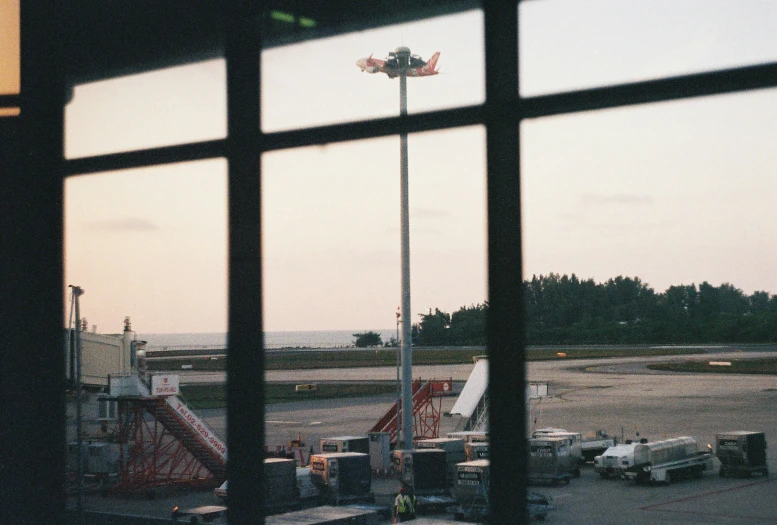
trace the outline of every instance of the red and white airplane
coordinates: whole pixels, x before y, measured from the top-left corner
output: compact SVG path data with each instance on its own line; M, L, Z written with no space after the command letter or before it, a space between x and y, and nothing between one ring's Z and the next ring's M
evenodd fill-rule
M371 73L384 73L390 78L396 78L399 74L399 65L395 53L391 52L386 60L376 59L372 57L362 58L356 61L356 65L364 72ZM405 73L409 77L417 77L430 76L438 74L439 70L435 69L440 53L436 51L427 62L423 61L418 55L411 55L409 61L409 66Z

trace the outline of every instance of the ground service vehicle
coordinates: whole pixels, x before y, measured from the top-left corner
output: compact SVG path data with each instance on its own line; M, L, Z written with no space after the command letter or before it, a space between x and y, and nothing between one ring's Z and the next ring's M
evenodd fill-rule
M600 430L584 435L581 442L581 446L584 462L592 462L596 456L603 454L608 448L613 447L617 445L617 439L608 435L606 431Z
M701 477L704 471L713 469L712 455L710 451L699 452L696 440L692 437L679 437L671 439L647 443L636 444L634 450L634 465L624 472L625 478L634 479L636 483L661 482L668 484L674 479L684 476Z
M634 453L635 443L617 445L610 447L601 455L594 457L594 469L602 478L617 477L622 477L625 471L634 465Z
M720 476L749 476L755 472L768 476L768 469L766 459L766 444L764 432L737 431L721 432L716 435L716 454L721 463Z

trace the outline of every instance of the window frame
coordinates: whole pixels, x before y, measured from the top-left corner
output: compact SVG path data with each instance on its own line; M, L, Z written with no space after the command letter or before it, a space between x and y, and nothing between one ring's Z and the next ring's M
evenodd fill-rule
M37 212L63 209L62 185L67 176L222 157L229 163L229 311L227 372L230 499L230 523L262 523L262 500L250 496L247 480L263 470L264 418L263 352L255 350L263 347L261 243L261 156L267 151L408 133L480 125L486 128L487 166L488 262L489 315L487 329L487 354L492 364L489 384L491 451L491 522L498 523L522 522L515 516L526 516L526 481L525 406L524 315L522 303L520 172L520 124L524 119L777 87L777 62L533 97L518 96L518 4L514 1L482 0L485 25L486 101L479 105L387 118L263 134L260 125L260 50L259 7L244 3L226 13L226 45L228 108L228 135L224 139L65 160L62 146L65 92L64 53L58 46L63 23L54 15L58 2L25 4L22 13L22 94L0 96L0 107L20 105L18 147L24 167L13 172L12 189L26 191ZM44 520L64 514L64 447L64 420L57 423L46 438L35 433L36 417L58 421L64 412L64 358L57 355L61 345L52 343L61 338L64 249L61 214L54 213L32 224L46 233L35 240L42 249L23 248L17 261L4 260L5 268L17 269L39 257L43 260L13 274L33 278L37 284L14 284L8 292L22 298L2 327L45 325L33 342L42 356L53 358L40 372L45 388L15 380L4 385L3 394L17 386L13 400L27 395L44 406L28 418L31 424L4 428L4 440L16 431L31 444L22 453L22 467L41 452L46 465L28 470L8 468L0 482L22 472L25 484L13 486L15 495L23 494L15 505L4 506L4 513L22 512ZM29 211L10 207L3 201L7 224L21 226L29 219ZM9 364L10 376L24 377L32 358L25 358ZM43 487L32 485L44 475L51 480ZM9 349L23 338L6 340ZM45 316L33 316L43 303Z

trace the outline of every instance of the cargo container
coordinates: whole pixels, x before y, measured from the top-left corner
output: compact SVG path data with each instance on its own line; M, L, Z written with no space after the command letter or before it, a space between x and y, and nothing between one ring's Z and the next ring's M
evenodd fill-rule
M369 444L370 465L373 472L378 474L385 475L391 470L391 450L390 433L386 432L371 432L368 434Z
M676 438L648 443L640 443L635 445L634 452L634 465L624 472L625 478L634 479L636 483L655 482L662 482L668 484L674 479L682 476L701 477L706 470L712 470L713 466L711 452L699 452L696 440L691 437L679 437Z
M622 477L625 471L634 465L634 453L635 443L623 444L613 446L606 449L604 453L594 458L594 469L602 478L617 477Z
M454 431L446 434L446 438L454 438L463 439L465 443L474 442L488 442L488 433L483 431Z
M457 464L457 470L456 483L454 491L457 507L454 513L454 518L458 520L483 522L487 519L489 507L488 492L490 479L489 474L489 460L483 459ZM533 492L527 492L527 507L530 516L539 520L544 520L548 512L555 508L546 496Z
M406 486L412 489L416 496L439 495L447 495L449 491L448 484L446 452L440 449L414 449L410 450L392 450L392 470L395 476Z
M472 461L484 459L489 459L489 442L472 442L470 443L465 443L465 455L466 461Z
M366 436L340 436L336 437L329 437L320 439L320 453L355 452L369 454L370 450L369 443L369 438Z
M562 437L545 437L541 438L530 438L529 443L529 482L549 482L554 485L560 482L569 483L573 472L578 466L578 458L570 454L569 439Z
M582 438L580 433L570 432L563 429L552 428L538 429L532 434L532 438L556 437L566 439L570 455L575 458L578 466L583 464L585 461L582 448ZM571 472L574 477L580 477L580 470L576 466Z
M750 476L753 472L768 476L768 468L766 460L766 450L767 446L764 432L740 431L719 432L716 436L716 454L721 463L719 474L723 477L729 476Z
M476 460L460 463L456 465L456 480L454 488L454 496L459 504L466 503L468 504L479 501L483 504L487 504L487 498L489 482L489 459Z
M322 493L322 499L327 502L336 505L346 502L361 501L371 501L373 497L371 490L371 480L370 459L368 454L351 452L344 453L333 453L315 454L311 456L310 467L311 478Z
M266 481L264 490L258 482L256 486L256 495L264 494L266 506L271 513L283 512L300 506L300 495L297 483L296 463L293 459L279 458L265 458L264 463L264 473ZM214 495L224 503L228 502L228 480L214 490Z
M457 519L463 519L472 520L487 516L488 512L489 460L482 459L473 461L463 462L456 465L456 479L454 487L454 496L459 506L455 514Z
M438 449L446 451L447 474L449 486L454 487L456 476L456 464L466 461L465 446L464 440L459 438L433 438L435 439L420 440L416 442L416 449Z

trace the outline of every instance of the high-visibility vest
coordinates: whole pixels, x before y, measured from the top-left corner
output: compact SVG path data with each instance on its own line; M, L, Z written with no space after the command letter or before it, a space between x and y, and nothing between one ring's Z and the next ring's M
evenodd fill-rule
M396 503L397 508L397 512L403 514L407 512L407 506L410 502L407 496L399 494L397 498Z

